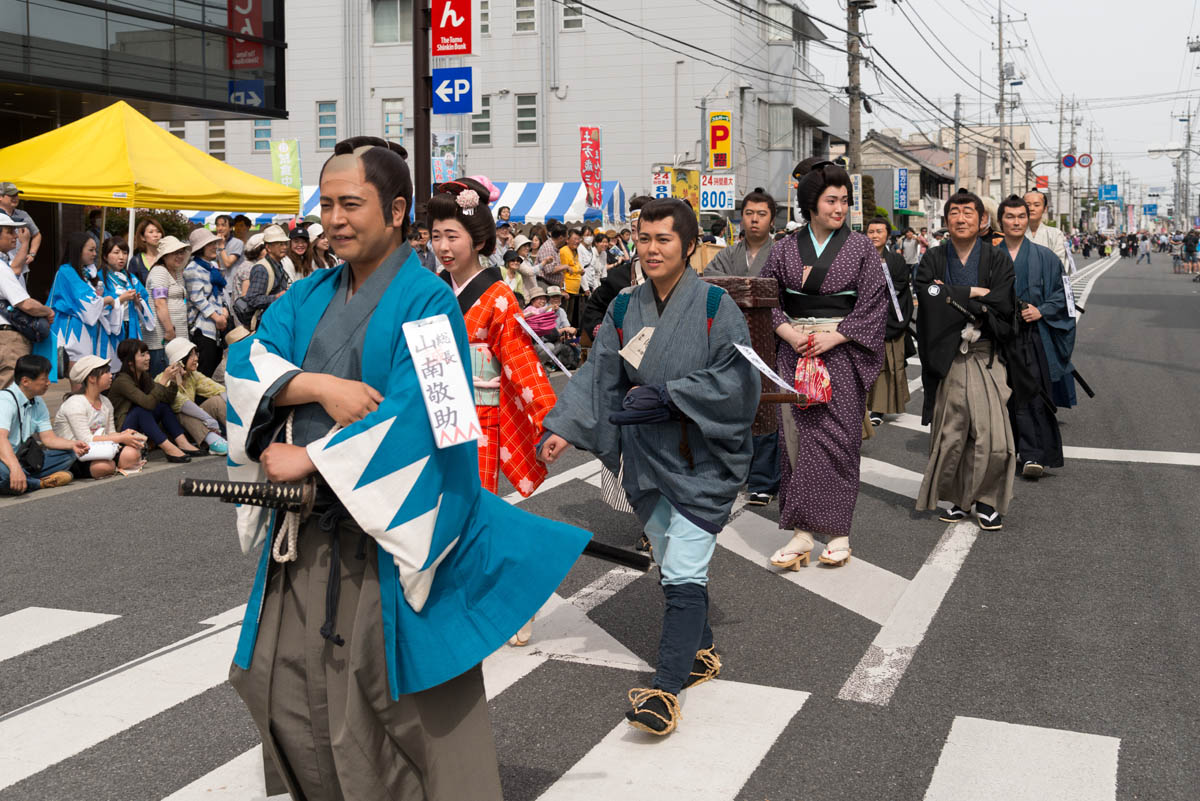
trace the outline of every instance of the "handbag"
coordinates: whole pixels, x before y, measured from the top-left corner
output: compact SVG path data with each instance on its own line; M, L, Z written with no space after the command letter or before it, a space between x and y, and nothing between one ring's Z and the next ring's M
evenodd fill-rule
M794 381L794 387L799 394L806 398L807 402L803 405L803 409L815 404L825 404L830 401L832 394L830 374L823 360L819 356L803 357L798 360ZM813 344L814 336L809 334L809 347Z
M3 312L10 326L32 343L40 343L49 337L51 325L48 318L32 316L23 311L12 306L8 306Z
M44 467L45 459L44 449L40 440L36 434L24 440L17 448L15 454L19 464L25 473L36 475L41 473ZM18 432L22 431L23 427L21 419L21 401L16 394L12 393L16 403Z

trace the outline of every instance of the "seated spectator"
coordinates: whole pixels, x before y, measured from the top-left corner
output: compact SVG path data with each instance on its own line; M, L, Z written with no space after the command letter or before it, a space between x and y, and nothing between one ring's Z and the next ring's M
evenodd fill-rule
M79 477L104 478L115 474L118 468L126 472L139 470L143 463L142 450L147 441L145 436L131 429L117 431L112 404L103 394L112 385L111 361L90 355L82 358L73 365L69 376L72 383L80 386L80 393L69 395L54 418L53 427L55 434L64 439L82 441L90 447L75 463L73 473Z
M189 234L189 249L191 253L191 260L183 272L183 281L187 296L188 327L186 335L195 345L200 355L200 369L203 374L212 376L221 362L222 355L221 336L228 323L222 298L226 280L216 260L221 239L205 228L198 228Z
M200 372L198 351L194 344L185 338L177 338L167 344L166 351L169 365L180 367L182 371L174 380L178 389L171 405L190 439L211 453L223 455L228 452L227 441L221 436L226 420L226 391L224 386Z
M546 340L555 343L552 347L553 352L567 369L575 369L579 365L581 357L581 349L577 329L570 324L566 310L561 303L565 294L559 287L551 286L547 289L549 304L548 309L555 312L555 331L553 339ZM552 371L557 369L552 360L544 360L548 370Z
M549 308L547 290L541 287L535 287L530 294L529 305L525 308L523 313L526 320L534 331L545 340L549 337L557 339L556 329L557 313L554 309Z
M204 452L192 446L177 416L170 406L179 391L176 378L182 376L183 369L178 363L170 364L153 382L149 376L150 352L145 342L130 338L118 344L117 355L123 366L112 382L109 394L113 407L116 426L122 430L129 428L144 434L156 445L162 449L168 461L178 463L189 462L192 456L200 456Z
M78 457L87 452L88 443L64 438L53 432L48 409L41 397L49 389L51 362L42 355L27 354L18 359L14 369L14 384L0 392L0 494L15 495L39 489L63 486L73 479L70 469Z

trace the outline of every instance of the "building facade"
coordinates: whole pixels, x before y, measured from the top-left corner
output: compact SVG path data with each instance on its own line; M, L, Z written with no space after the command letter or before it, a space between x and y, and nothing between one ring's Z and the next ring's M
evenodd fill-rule
M733 166L739 195L760 185L784 200L791 170L798 159L827 152L831 143L845 140L847 109L808 60L810 43L824 37L797 3L751 0L739 6L671 0L650 4L628 0L613 0L600 6L550 0L479 0L483 53L469 58L435 59L434 66L474 66L479 113L432 118L435 135L458 135L459 173L488 175L493 181L580 181L580 125L599 126L602 131L602 179L620 181L629 195L649 191L652 170L661 164L697 168L701 157L701 107L733 112ZM413 134L412 47L412 0L291 0L287 3L288 119L225 122L223 157L235 166L269 178L271 139L297 139L305 185L317 184L320 168L338 139L361 134L378 135L410 146ZM210 137L210 123L184 122L175 131L203 149Z

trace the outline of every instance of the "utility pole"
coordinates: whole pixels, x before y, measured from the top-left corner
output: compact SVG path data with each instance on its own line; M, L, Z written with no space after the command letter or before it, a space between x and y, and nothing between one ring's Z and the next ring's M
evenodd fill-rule
M860 62L861 44L859 34L860 9L874 7L874 2L859 0L848 0L847 5L847 28L849 123L847 155L848 172L852 174L861 172L861 105Z
M1191 229L1190 206L1190 162L1192 135L1192 116L1189 102L1187 115L1183 119L1185 126L1185 139L1183 157L1183 166L1182 201L1184 225L1187 229Z
M431 195L431 116L432 78L430 68L431 13L429 0L413 0L413 78L415 111L413 163L410 163L414 182L414 212L417 220L424 219L428 200Z
M960 172L959 165L961 156L960 141L961 115L961 95L956 92L955 97L954 128L954 184L953 191L956 192L960 187Z
M1088 218L1088 223L1089 227L1093 223L1094 219L1091 206L1092 188L1091 170L1089 166L1087 170L1087 185L1086 198L1089 211ZM1092 151L1093 137L1093 128L1089 125L1088 140L1088 149L1089 155Z
M997 106L998 116L997 136L1000 148L1000 197L1006 197L1005 188L1005 167L1007 160L1007 152L1004 133L1005 103L1005 93L1006 79L1004 67L1003 13L1002 0L997 0L997 30L998 44L997 48L998 56L998 87L999 97Z
M1074 167L1069 170L1068 222L1065 228L1065 233L1069 233L1073 231L1076 225L1074 187ZM1071 153L1076 153L1076 127L1078 123L1074 115L1075 109L1074 97L1073 96L1072 105L1070 148Z
M1056 190L1055 215L1061 217L1063 212L1062 195L1062 160L1064 155L1063 146L1064 98L1060 95L1059 111L1060 111L1058 130L1058 160L1056 186Z

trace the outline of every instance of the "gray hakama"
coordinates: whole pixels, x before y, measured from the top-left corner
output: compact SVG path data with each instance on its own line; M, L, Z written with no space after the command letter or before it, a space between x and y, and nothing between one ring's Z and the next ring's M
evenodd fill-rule
M913 302L910 270L898 253L886 252L882 258L882 269L886 270L891 282L889 291L883 367L868 396L868 409L878 414L898 414L904 412L911 395L908 384L907 371L907 345L910 337L909 328L913 313Z
M803 281L805 261L801 254L801 241L812 251L806 227L776 243L760 277L776 279L782 301L786 302L788 291L816 296L853 295L853 305L832 328L850 340L821 355L831 377L832 397L829 403L807 407L780 405L780 431L785 447L781 448L780 529L796 528L832 537L849 536L858 493L860 449L863 438L867 394L883 364L883 345L888 297L878 254L868 238L845 227L833 233L819 260L810 255L807 266L815 267L807 285ZM794 377L799 356L790 344L778 339L776 371L788 381ZM774 326L793 322L782 307L773 310ZM818 266L829 270L818 283Z
M265 755L293 798L305 801L426 801L499 800L502 796L481 671L478 666L441 685L392 700L387 673L376 548L326 488L318 493L317 507L333 510L307 519L298 536L298 560L282 564L270 559L254 658L248 670L232 666L229 679L249 709L263 739ZM316 327L301 369L361 381L366 325L404 261L405 247L382 264L347 302L351 270L343 270L339 287ZM329 433L334 423L318 403L295 407L292 443L305 446ZM274 440L279 418L274 413L263 415L271 430L252 430L250 436ZM293 374L288 373L267 391L262 403L264 412Z

